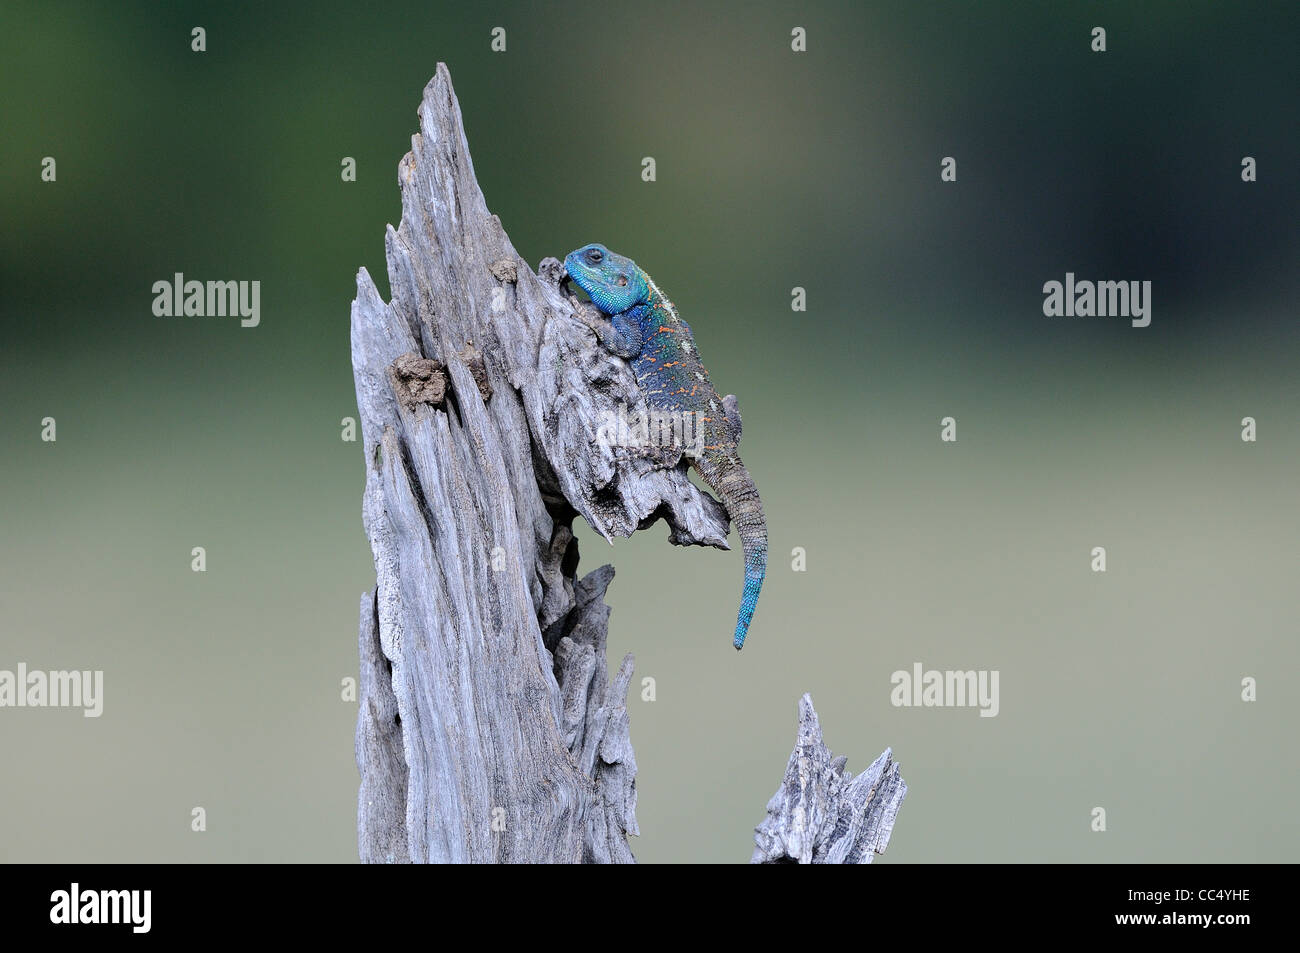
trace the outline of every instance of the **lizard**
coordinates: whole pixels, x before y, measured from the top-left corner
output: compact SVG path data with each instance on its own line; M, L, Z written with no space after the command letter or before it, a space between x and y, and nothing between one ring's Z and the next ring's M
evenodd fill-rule
M567 276L583 290L609 322L593 318L587 321L605 349L629 362L649 406L655 411L692 416L696 432L703 436L682 453L722 502L737 529L744 553L744 585L732 644L739 651L744 645L765 575L768 547L766 524L759 493L737 450L741 435L741 418L735 396L719 397L698 354L690 327L649 275L632 260L594 242L576 249L564 258Z

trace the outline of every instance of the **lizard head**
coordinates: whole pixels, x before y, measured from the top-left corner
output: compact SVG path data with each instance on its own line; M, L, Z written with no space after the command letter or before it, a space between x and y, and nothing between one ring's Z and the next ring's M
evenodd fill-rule
M565 258L567 275L585 291L600 310L606 314L616 314L648 301L649 291L644 274L632 260L611 251L596 242L574 250Z

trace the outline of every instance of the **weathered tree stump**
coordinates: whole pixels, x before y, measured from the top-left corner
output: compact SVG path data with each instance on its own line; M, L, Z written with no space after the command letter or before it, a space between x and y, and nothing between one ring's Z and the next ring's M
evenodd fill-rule
M352 358L367 466L362 516L376 566L376 589L361 599L361 694L355 750L361 774L358 817L359 855L366 862L631 862L626 835L635 832L635 767L624 698L633 667L629 654L610 683L605 659L608 610L603 598L614 572L606 565L580 579L572 521L578 514L607 538L626 536L663 518L674 544L727 547L728 517L722 505L695 487L678 459L628 454L596 438L602 421L646 407L629 366L602 349L578 312L584 307L561 288L562 266L548 257L534 274L518 256L475 180L458 106L445 65L440 63L419 108L420 130L399 166L403 218L385 237L392 302L384 303L365 269L360 270L352 310Z

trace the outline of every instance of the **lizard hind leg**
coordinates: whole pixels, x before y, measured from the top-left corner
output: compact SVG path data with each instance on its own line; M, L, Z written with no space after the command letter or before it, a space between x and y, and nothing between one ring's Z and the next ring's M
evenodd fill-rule
M726 418L733 435L736 445L740 442L742 430L742 422L737 399L734 395L726 395L722 402Z

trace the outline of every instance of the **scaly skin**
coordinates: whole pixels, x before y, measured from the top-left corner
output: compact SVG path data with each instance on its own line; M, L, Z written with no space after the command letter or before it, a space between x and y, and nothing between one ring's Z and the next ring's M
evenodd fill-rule
M743 647L764 578L767 559L767 530L758 491L737 453L742 424L734 396L720 400L700 360L689 325L679 317L671 302L633 261L598 244L589 244L570 253L564 261L568 275L611 320L593 326L605 348L629 361L651 409L682 415L691 414L702 435L702 449L689 445L684 454L722 501L739 533L745 557L744 587L733 642L737 651Z

